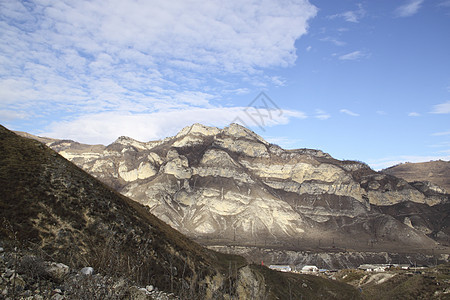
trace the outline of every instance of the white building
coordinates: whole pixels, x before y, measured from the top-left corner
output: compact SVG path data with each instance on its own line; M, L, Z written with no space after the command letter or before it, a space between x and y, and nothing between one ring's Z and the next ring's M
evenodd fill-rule
M392 265L384 264L363 264L358 267L358 269L363 270L369 272L384 272Z
M269 268L275 270L283 272L291 272L292 270L290 266L288 265L270 265Z
M307 273L318 272L319 270L317 266L311 265L306 265L302 268L301 272L303 273Z

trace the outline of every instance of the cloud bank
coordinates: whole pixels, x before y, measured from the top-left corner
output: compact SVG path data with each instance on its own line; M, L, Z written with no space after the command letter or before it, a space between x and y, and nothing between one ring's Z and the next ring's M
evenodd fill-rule
M176 0L170 1L142 0L44 1L25 2L12 0L0 2L0 36L2 40L0 47L0 110L14 110L13 116L20 119L26 116L48 120L48 115L65 119L59 126L63 127L71 122L74 127L84 118L114 113L125 118L130 114L139 114L138 121L144 123L142 116L178 110L183 111L195 108L220 110L222 97L239 94L243 89L241 82L245 79L259 87L269 84L283 84L283 78L265 76L264 71L272 68L292 66L296 60L295 41L307 32L308 21L316 15L317 9L306 0L290 1L218 1ZM112 121L105 120L98 128L106 128ZM57 125L53 123L48 132Z
M201 123L205 125L223 127L228 125L232 122L251 127L262 127L278 125L288 123L290 118L306 118L305 114L297 111L283 110L281 113L272 109L259 111L259 113L264 119L258 118L258 112L250 110L246 107L235 107L229 108L220 107L216 108L196 108L180 109L151 113L136 114L119 112L106 112L84 115L76 119L68 121L55 122L48 127L47 131L41 132L40 136L48 136L63 139L71 139L80 142L90 144L102 144L107 145L114 141L118 136L128 136L141 141L150 141L173 135L187 125L195 123Z

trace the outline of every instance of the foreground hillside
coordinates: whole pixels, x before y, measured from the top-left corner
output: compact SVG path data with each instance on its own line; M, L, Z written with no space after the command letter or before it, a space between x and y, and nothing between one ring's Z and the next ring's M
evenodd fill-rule
M148 207L152 213L183 233L207 245L233 245L281 248L295 250L349 249L353 251L365 251L412 252L440 247L432 238L442 243L449 243L450 229L446 224L449 207L449 195L437 192L429 193L397 177L373 171L365 164L353 161L340 161L321 151L308 149L286 150L267 142L251 131L237 124L221 129L195 124L184 129L177 135L163 140L145 143L125 137L120 138L109 146L80 144L72 141L63 141L48 140L47 144L62 155L121 193ZM434 221L398 214L398 205L419 208L427 214L435 213Z
M184 299L207 298L220 299L234 297L242 299L285 299L293 294L297 297L342 299L359 298L357 291L349 286L319 278L278 273L259 266L247 265L244 259L237 256L222 254L201 247L149 213L147 208L115 192L39 142L20 137L0 126L0 217L1 225L0 236L2 280L0 284L3 290L2 296L17 297L25 288L28 294L35 285L26 284L24 280L40 280L35 292L50 286L49 280L73 282L64 292L69 299L78 299L77 292L84 286L73 286L78 277L50 278L39 268L40 262L65 264L73 271L89 266L104 277L96 277L102 287L106 288L108 279L124 282L132 282L140 286L152 285ZM124 293L123 298L132 298L130 294ZM96 282L93 277L86 282ZM92 291L99 290L91 285ZM29 266L21 269L16 266Z

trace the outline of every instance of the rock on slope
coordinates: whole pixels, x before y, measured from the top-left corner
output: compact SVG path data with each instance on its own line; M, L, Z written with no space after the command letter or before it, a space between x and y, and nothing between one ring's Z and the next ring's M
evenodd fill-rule
M448 195L439 193L427 194L403 180L389 175L375 172L363 163L351 161L339 161L320 151L308 149L286 150L267 142L251 131L237 124L221 129L196 124L185 128L175 136L158 141L144 143L122 136L109 146L96 146L84 145L70 141L54 141L47 144L62 155L123 194L149 207L151 212L178 230L207 244L229 244L295 247L348 247L359 250L374 249L400 251L437 246L435 242L426 236L421 227L415 228L378 209L404 203L412 203L430 207L434 205L448 205ZM438 228L442 236L449 236L448 228L438 226L429 230L434 231Z
M281 282L293 287L289 292L294 297L340 299L359 298L357 291L349 286L321 279L283 274L253 265L247 265L242 257L218 253L201 247L149 213L147 208L117 193L39 142L20 137L0 125L0 240L1 252L12 253L13 261L18 259L17 253L32 253L28 258L39 257L66 264L71 268L80 268L87 265L93 267L96 271L115 278L121 277L144 286L151 284L166 291L172 291L182 299L228 299L235 297L241 299L286 299L286 290L279 287ZM12 298L18 298L19 287L2 279L0 286L8 285L7 294ZM93 282L102 286L96 287L89 282L91 291L107 288L101 280ZM21 271L8 269L9 277ZM18 277L23 289L24 273ZM302 289L302 282L315 288ZM144 299L130 297L125 295L124 299ZM34 269L38 265L28 265Z

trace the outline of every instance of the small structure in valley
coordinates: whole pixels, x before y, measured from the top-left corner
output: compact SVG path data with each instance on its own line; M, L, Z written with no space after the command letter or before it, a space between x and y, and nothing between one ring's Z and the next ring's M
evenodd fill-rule
M363 264L358 267L358 269L363 270L369 272L384 272L391 267L393 266L389 264Z
M303 266L303 267L301 271L303 273L317 273L319 270L317 266L311 265L307 265Z
M288 265L270 265L269 267L270 269L279 271L284 272L291 272L292 270L292 268Z

